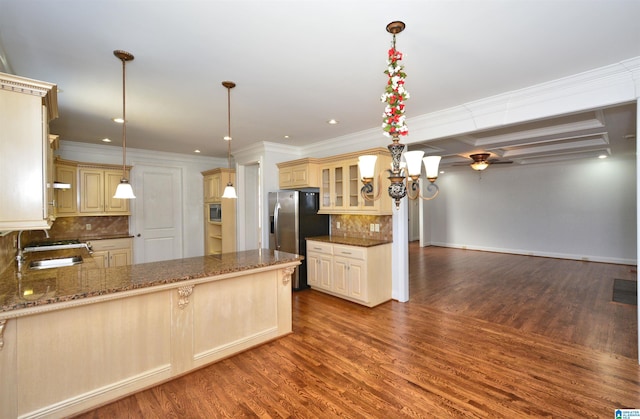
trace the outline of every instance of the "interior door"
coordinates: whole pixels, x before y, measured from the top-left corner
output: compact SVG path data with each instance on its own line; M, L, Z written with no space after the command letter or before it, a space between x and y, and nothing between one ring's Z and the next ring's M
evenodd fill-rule
M134 246L134 263L142 263L183 258L182 235L182 169L173 167L167 167L136 165L132 170L134 192L137 198L133 202L135 209L132 214L133 218Z

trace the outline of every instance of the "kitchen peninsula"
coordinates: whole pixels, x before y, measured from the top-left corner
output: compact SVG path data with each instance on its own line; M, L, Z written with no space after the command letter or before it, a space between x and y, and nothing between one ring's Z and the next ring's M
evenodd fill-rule
M262 249L109 268L97 268L86 253L87 263L54 269L32 270L10 266L0 274L0 417L61 417L80 412L159 383L291 332L291 275L301 259L298 255Z

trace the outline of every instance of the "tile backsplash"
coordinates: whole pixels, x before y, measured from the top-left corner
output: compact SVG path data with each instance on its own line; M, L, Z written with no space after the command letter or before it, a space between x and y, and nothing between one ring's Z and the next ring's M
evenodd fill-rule
M4 236L0 237L0 274L9 264L13 263L16 253L16 249L14 246L14 241L16 240L17 232L12 232Z
M125 236L129 234L129 216L97 216L95 217L65 217L57 218L49 231L50 239L78 239L83 240L94 239L98 237ZM17 239L18 232L14 231L4 236L0 237L0 272L7 268L10 264L14 262L17 249L15 246ZM31 242L36 241L46 240L46 234L41 230L35 230L31 231L25 230L22 234L21 239L21 243L23 247Z
M104 237L129 234L129 216L100 216L90 217L86 217L65 217L57 218L50 229L50 234L52 238L63 239L85 239L89 238Z
M393 240L392 227L392 216L356 215L339 214L331 216L331 234L335 236L340 236L375 239L380 240ZM379 232L371 231L371 224L379 226Z

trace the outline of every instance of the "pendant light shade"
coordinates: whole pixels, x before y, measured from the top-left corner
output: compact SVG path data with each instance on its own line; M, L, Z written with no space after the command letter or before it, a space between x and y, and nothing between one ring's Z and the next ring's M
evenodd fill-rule
M223 139L228 142L228 168L231 169L230 158L231 160L231 143L232 139L231 134L230 109L230 90L236 86L235 82L229 81L223 81L222 84L227 89L228 93L228 134ZM228 182L224 190L222 197L223 198L238 199L236 191L231 181L231 175L229 172L229 177Z
M223 193L222 198L227 198L236 199L238 198L236 192L235 188L231 182L229 182L225 188Z
M120 50L116 50L113 52L116 57L122 61L122 120L122 135L123 139L122 143L123 157L123 168L121 181L117 188L113 198L120 199L134 199L135 197L131 186L126 176L126 125L127 121L126 116L126 62L134 59L133 55L125 51Z
M122 179L120 183L117 188L113 197L117 199L132 199L136 198L134 194L131 186L127 179Z

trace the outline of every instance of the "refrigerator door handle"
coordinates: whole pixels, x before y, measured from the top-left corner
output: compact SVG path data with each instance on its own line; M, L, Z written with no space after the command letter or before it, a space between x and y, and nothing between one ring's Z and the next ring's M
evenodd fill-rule
M275 250L279 250L280 247L279 242L279 217L280 203L276 202L274 210L274 238Z

